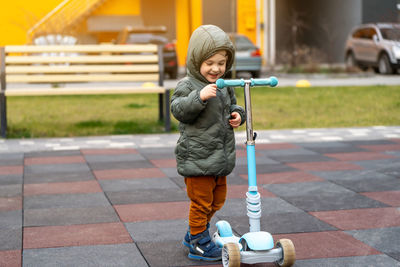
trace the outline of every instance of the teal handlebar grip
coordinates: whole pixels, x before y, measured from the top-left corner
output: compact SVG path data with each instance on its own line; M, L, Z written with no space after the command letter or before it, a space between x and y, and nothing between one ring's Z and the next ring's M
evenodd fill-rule
M259 79L251 79L247 81L243 80L245 79L230 80L218 79L216 82L217 87L221 89L225 87L242 87L244 86L246 82L250 82L250 86L268 86L273 87L277 86L278 82L277 78L273 76L269 77L271 78Z

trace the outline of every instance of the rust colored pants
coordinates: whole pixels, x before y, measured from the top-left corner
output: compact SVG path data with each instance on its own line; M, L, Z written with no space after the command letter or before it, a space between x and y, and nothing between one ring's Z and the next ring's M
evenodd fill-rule
M185 181L187 188L187 194L191 201L189 213L189 226L191 235L196 235L206 230L206 226L210 221L215 212L222 208L225 202L227 189L226 180L226 176L202 176L200 177L185 177Z

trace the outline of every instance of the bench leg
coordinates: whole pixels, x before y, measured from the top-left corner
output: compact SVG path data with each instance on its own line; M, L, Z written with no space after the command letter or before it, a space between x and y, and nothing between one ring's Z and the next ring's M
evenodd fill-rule
M0 91L0 124L1 128L0 129L0 133L1 137L6 138L7 134L7 125L6 106L6 99L4 91Z
M170 132L170 99L170 90L166 90L164 94L165 96L165 130L166 132Z
M159 98L158 96L159 104L159 121L163 121L164 117L164 111L163 104L164 106L164 101L163 97L164 95L163 93L159 93Z

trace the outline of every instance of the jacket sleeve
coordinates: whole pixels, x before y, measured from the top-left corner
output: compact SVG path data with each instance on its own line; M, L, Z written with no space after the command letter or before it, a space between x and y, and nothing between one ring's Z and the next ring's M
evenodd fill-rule
M191 90L190 83L186 82L178 83L177 87L174 92L171 98L171 111L174 117L179 121L185 123L190 123L194 122L200 113L206 106L207 102L205 102L200 99L200 95L199 90Z
M241 117L241 121L240 125L242 125L246 120L246 113L242 106L237 105L237 102L234 90L232 87L229 87L228 89L230 96L231 100L230 113L235 112L235 111L239 113Z

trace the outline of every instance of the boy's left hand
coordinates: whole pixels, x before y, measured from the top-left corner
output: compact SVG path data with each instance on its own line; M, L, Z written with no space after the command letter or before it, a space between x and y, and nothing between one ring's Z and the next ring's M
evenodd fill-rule
M237 112L232 112L231 115L231 119L229 120L229 124L234 128L236 128L240 126L241 121L241 117L239 113Z

